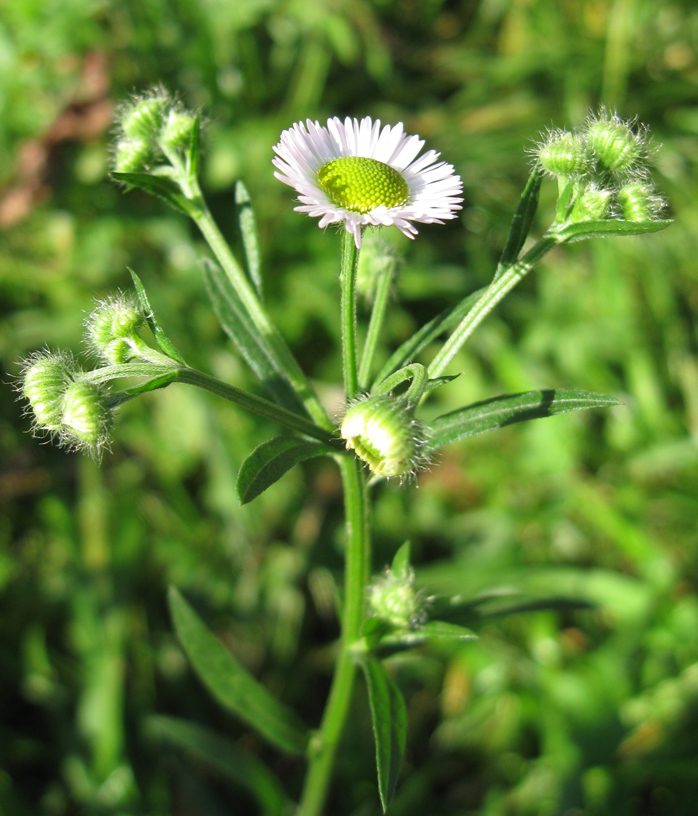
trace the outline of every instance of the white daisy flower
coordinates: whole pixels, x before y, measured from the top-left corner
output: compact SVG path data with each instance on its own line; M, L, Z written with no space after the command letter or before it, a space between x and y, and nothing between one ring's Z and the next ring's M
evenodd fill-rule
M414 223L439 223L455 217L455 212L461 209L462 182L451 164L437 160L440 154L432 149L417 158L425 142L417 136L406 136L402 123L381 128L380 120L346 118L343 123L335 117L328 120L326 127L310 120L295 124L281 134L280 142L274 148L275 178L296 189L301 204L294 209L320 219L319 227L344 222L346 230L353 235L356 246L360 248L362 228L366 226L396 226L410 239L418 233Z

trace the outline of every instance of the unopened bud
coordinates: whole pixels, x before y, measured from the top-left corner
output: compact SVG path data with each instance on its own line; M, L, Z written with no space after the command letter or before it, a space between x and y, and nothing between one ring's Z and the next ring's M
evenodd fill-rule
M548 134L547 139L538 146L537 155L539 161L544 170L554 176L573 177L584 175L588 171L589 158L585 142L579 135L566 131L555 131Z
M25 365L19 389L28 401L34 417L36 430L55 432L60 429L62 418L62 397L68 386L72 382L71 375L75 368L71 355L61 352L42 352L29 359Z
M414 628L423 623L425 615L423 594L416 591L414 585L414 576L411 571L407 576L403 577L396 576L390 569L384 575L373 580L368 589L368 602L370 611L383 622L394 628L402 629L407 628Z
M612 195L611 191L597 186L593 184L589 184L580 191L576 199L569 217L570 222L578 222L596 220L605 218L609 213Z
M353 449L358 457L364 461L376 477L398 477L403 480L412 476L429 462L426 453L426 430L424 424L414 418L413 413L401 399L388 396L361 398L349 406L340 427L340 432L348 449Z
M586 135L589 148L600 165L600 169L605 169L617 175L625 174L633 171L642 157L644 150L644 143L642 137L634 133L630 125L615 115L609 115L606 111L602 111L598 118L593 119L587 124Z
M662 198L655 194L651 185L639 183L631 183L621 188L617 194L617 200L624 220L638 222L650 221L656 218L663 206Z
M70 447L90 449L94 453L99 453L101 448L107 444L112 423L112 414L108 403L106 391L100 386L87 380L79 379L70 383L63 396L61 426L61 441Z
M139 339L137 333L144 321L144 316L137 302L130 296L118 295L100 302L85 322L88 343L93 350L106 361L115 364L123 363L138 353Z
M142 138L122 138L117 142L115 150L114 169L120 173L138 173L147 170L153 159L154 153L150 142Z
M159 141L165 151L185 149L191 145L195 130L197 126L197 120L195 116L187 112L171 109L159 137Z
M134 99L132 103L123 110L121 117L121 125L123 132L128 138L152 141L157 137L164 124L168 108L172 106L172 101L168 95L161 91L156 91L144 97Z

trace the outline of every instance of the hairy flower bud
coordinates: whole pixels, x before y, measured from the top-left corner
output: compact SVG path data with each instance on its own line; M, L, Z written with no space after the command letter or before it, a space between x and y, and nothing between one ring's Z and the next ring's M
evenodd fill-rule
M599 164L601 169L605 169L616 175L628 174L634 171L646 152L643 138L632 130L630 124L622 120L615 114L611 115L603 109L597 117L588 121L586 129L586 139L590 150Z
M641 222L650 221L656 218L663 206L663 202L660 196L656 195L651 185L640 183L630 183L620 188L617 193L617 199L623 219L627 221Z
M102 447L108 443L112 422L112 415L104 388L87 380L79 379L69 384L63 396L60 434L62 443L70 447L82 449L86 448L98 455Z
M386 396L377 396L359 399L348 407L340 428L341 435L349 449L353 449L358 457L364 461L375 476L407 479L427 463L426 448L426 430L424 424L414 418L413 413L402 399Z
M607 189L601 188L594 184L589 184L581 189L576 199L568 220L576 222L595 220L605 218L609 213L612 196L612 191Z
M189 112L172 109L168 113L166 120L159 137L159 142L165 151L185 149L191 145L195 130L197 126L197 118Z
M538 145L536 154L543 169L553 176L574 177L584 175L588 169L589 159L585 141L577 134L561 130L548 133L546 139Z
M130 296L118 295L100 302L85 322L87 338L90 347L104 360L113 364L123 363L138 353L138 330L144 322L144 316L137 302Z
M423 595L415 590L414 583L414 575L411 570L406 576L399 576L387 569L384 575L374 579L368 587L368 603L370 611L383 622L394 628L402 629L407 628L414 628L423 622L425 616Z
M116 143L114 161L114 168L116 172L125 173L136 173L145 171L153 160L154 155L153 148L148 140L141 138L122 138Z
M34 418L35 429L41 431L56 432L60 429L62 418L62 397L68 386L72 381L71 376L75 369L72 357L64 352L42 352L35 355L25 363L21 381L18 389L28 401Z
M161 90L156 90L145 96L136 98L121 112L121 127L126 137L130 139L152 141L157 138L164 124L168 109L172 106L173 102L167 93Z

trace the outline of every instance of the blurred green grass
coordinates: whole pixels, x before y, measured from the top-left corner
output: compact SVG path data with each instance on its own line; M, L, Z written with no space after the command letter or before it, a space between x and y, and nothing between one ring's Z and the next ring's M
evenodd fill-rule
M449 449L415 491L381 487L376 503L375 568L380 569L406 537L412 539L418 579L432 593L562 595L592 600L596 610L487 618L478 625L481 639L456 650L435 648L394 664L409 704L408 756L391 814L479 814L486 816L693 814L698 790L698 534L698 366L696 355L698 219L698 14L689 0L443 1L203 0L22 0L0 6L0 358L5 382L0 403L0 673L0 813L11 815L256 813L255 800L197 757L154 739L148 717L168 713L208 726L268 760L293 794L304 769L267 752L235 722L223 719L191 675L171 633L164 600L167 583L176 583L247 665L312 724L317 723L331 668L337 571L341 564L341 493L333 466L316 461L286 477L249 507L239 508L233 484L241 458L274 430L204 395L174 388L127 405L118 417L114 450L101 465L32 441L10 385L21 356L40 346L79 348L82 320L93 298L129 285L127 263L143 277L161 321L191 363L244 387L257 388L215 324L199 273L202 240L180 217L137 192L125 195L107 180L110 112L128 93L162 82L208 116L204 185L217 219L232 240L232 183L240 176L251 192L260 225L268 305L309 372L324 382L336 382L338 239L292 211L290 192L271 177L271 149L283 128L305 116L372 115L418 133L458 168L466 187L463 218L444 227L424 227L414 244L386 234L404 257L385 336L392 348L437 311L489 280L529 167L525 151L544 127L575 125L600 102L650 125L658 145L656 182L669 201L675 225L660 236L574 245L554 254L486 321L453 365L465 375L438 392L435 413L507 391L558 386L586 388L619 396L625 405L603 414L565 416L502 431ZM328 813L379 813L366 699L360 691ZM544 194L537 224L546 227L555 194Z

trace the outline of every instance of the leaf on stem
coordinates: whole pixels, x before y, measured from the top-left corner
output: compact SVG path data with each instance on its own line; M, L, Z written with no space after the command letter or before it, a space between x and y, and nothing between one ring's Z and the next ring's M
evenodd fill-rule
M162 329L156 319L148 298L145 288L139 276L131 269L131 268L127 268L132 278L135 290L142 310L149 327L160 350L169 357L179 363L185 365L184 360Z
M368 649L376 656L383 659L422 645L432 640L442 640L461 641L474 640L478 638L477 634L470 629L453 622L438 620L430 620L418 628L396 632L369 632L364 635Z
M155 715L146 719L146 731L153 738L172 745L193 757L228 781L248 791L257 802L264 816L282 816L287 812L289 801L278 779L256 756L238 747L233 741L195 723L169 716Z
M533 218L537 209L540 189L543 177L543 171L540 166L536 166L531 173L523 192L512 222L507 242L499 262L495 276L495 280L512 264L517 260L531 228Z
M411 542L408 540L403 543L394 555L391 565L391 571L397 578L408 578L411 573L411 563L410 559L411 553Z
M220 704L238 716L272 744L284 751L296 754L304 753L309 737L307 730L294 713L275 698L241 665L208 628L175 588L171 586L169 594L170 611L178 638L193 667L203 683Z
M264 384L279 404L303 416L308 416L306 411L286 377L285 373L265 351L265 344L259 334L259 329L255 326L239 296L230 282L228 277L218 264L207 258L204 262L204 274L210 299L221 326L236 346L254 373Z
M571 411L614 406L621 404L616 398L600 394L570 389L549 389L503 396L470 405L440 417L431 423L432 432L430 439L432 448L436 449L471 436L517 423L562 414Z
M240 468L237 480L237 490L242 505L250 502L278 480L296 464L313 457L337 453L333 449L317 441L308 440L293 436L279 436L260 445L245 459Z
M426 347L443 333L460 323L474 305L488 289L483 287L465 298L454 307L445 310L427 323L393 353L374 380L371 391L386 379L394 372L405 366L419 354Z
M263 298L259 245L255 214L251 204L251 199L243 181L237 181L235 187L235 201L237 208L238 220L246 269L260 299Z
M379 793L384 813L393 798L405 750L407 717L405 701L399 689L383 664L372 656L366 656L361 662L367 685L376 747L376 758Z
M557 229L556 233L560 241L571 242L593 237L618 237L632 235L639 235L662 231L674 222L670 219L663 219L647 221L626 221L612 218L589 221L583 221L571 224Z
M177 184L172 180L146 173L134 173L112 172L111 177L117 181L143 190L163 200L185 215L191 217L195 211L194 205L180 192Z

